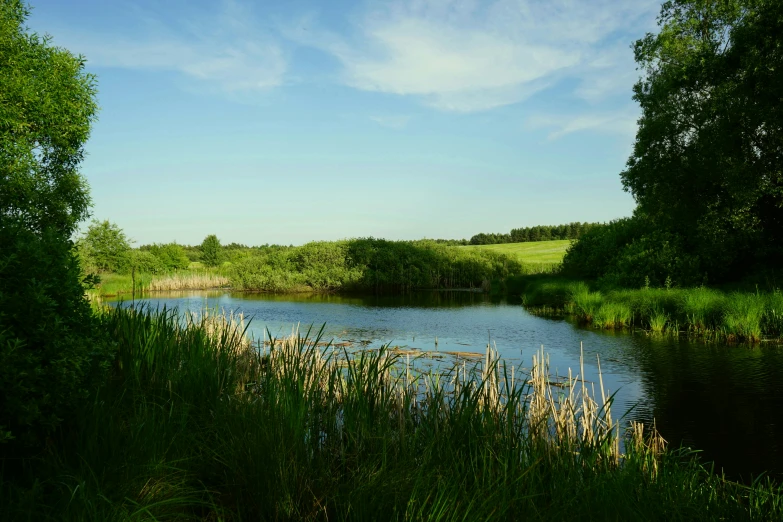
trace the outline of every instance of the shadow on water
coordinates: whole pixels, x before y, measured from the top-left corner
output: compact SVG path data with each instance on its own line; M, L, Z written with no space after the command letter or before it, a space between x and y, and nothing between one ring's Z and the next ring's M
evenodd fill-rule
M415 349L482 353L489 338L496 344L502 358L521 369L530 364L531 357L543 344L550 357L551 369L561 375L579 367L580 344L584 347L585 379L597 381L596 356L600 356L604 382L608 391L617 393L613 409L616 415L632 409L629 418L650 423L654 417L660 432L673 446L685 445L701 451L704 461L712 461L731 478L748 480L764 471L783 479L783 346L730 346L666 337L653 338L642 332L628 333L581 328L568 319L546 319L529 314L518 302L473 292L414 292L402 295L266 294L191 291L147 296L142 301L157 306L177 307L182 311L216 307L254 317L250 330L259 339L267 328L275 337L290 334L292 325L327 325L326 339L375 347L385 343Z

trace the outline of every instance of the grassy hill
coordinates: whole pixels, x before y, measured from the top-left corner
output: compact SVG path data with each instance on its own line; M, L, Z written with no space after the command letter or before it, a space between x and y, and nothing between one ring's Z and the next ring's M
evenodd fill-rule
M570 244L572 240L555 240L547 241L498 244L492 245L478 245L460 246L458 248L491 250L513 256L515 256L521 261L527 263L558 263L562 261L566 250Z

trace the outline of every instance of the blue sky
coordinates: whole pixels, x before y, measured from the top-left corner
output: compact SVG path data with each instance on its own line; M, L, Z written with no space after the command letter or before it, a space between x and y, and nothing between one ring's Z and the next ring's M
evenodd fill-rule
M91 187L95 218L115 221L138 244L174 241L194 245L213 232L224 242L301 244L308 241L370 236L393 239L468 238L477 232L506 232L515 227L582 221L605 221L631 214L634 199L622 190L619 176L631 151L639 112L630 90L638 76L630 44L654 28L659 0L463 0L327 1L303 0L247 1L32 0L31 30L52 35L54 43L86 57L89 71L97 75L101 110L89 142L83 172Z

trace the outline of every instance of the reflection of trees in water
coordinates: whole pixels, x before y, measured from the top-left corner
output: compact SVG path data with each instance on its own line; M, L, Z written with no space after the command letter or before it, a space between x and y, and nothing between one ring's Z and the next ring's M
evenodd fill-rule
M676 448L680 443L702 451L702 460L715 462L718 472L722 467L728 475L745 480L764 471L783 477L783 379L783 350L777 347L762 347L722 346L673 340L638 339L634 357L641 366L642 377L659 431Z
M435 291L419 290L401 294L375 295L350 294L308 293L291 294L249 293L240 292L232 293L232 297L253 301L254 300L276 302L301 302L338 304L360 306L369 306L397 308L401 307L426 308L434 307L441 308L460 308L474 306L482 303L501 304L507 302L507 299L480 292L470 291Z

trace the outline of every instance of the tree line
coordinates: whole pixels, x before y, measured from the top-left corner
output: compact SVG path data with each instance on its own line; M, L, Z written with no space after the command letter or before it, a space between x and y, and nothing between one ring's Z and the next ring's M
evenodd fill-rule
M539 226L516 228L512 229L509 234L497 233L480 233L472 236L468 243L472 245L483 245L540 241L578 239L585 233L597 227L601 227L601 223L575 222L571 223L552 226Z

